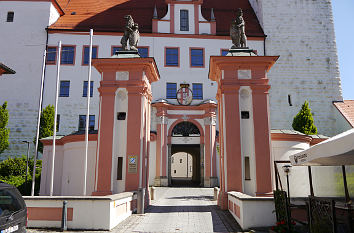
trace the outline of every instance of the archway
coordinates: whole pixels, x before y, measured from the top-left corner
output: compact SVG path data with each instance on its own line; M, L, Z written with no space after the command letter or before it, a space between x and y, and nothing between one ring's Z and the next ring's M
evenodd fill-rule
M171 126L170 132L169 136L170 136L169 166L169 186L198 186L203 185L203 174L204 172L202 168L203 163L203 159L200 141L201 139L201 131L199 127L195 124L193 124L197 122L184 121L180 121L182 122L177 122ZM188 179L179 179L174 176L176 169L172 169L172 164L176 167L176 162L181 162L174 159L172 163L172 156L186 156L186 155L191 157L192 166L191 177L188 177ZM183 158L179 158L183 162ZM188 161L185 159L186 163Z
M173 186L181 186L185 184L191 184L193 177L193 157L191 154L184 152L178 152L171 155L171 182Z

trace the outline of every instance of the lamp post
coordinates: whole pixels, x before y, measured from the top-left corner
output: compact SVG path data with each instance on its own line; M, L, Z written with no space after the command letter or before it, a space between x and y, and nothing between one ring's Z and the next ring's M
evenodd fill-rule
M289 182L289 178L290 168L293 166L289 165L285 165L282 167L286 176L287 182L287 183L288 199L290 205L290 193Z
M30 143L32 142L26 141L22 141L23 143L27 143L27 150L26 165L26 171L25 186L25 190L27 190L27 185L28 169L29 154L30 148Z

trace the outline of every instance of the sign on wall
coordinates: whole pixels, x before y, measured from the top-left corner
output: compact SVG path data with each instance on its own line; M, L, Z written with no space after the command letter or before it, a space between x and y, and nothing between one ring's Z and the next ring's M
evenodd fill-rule
M128 155L128 173L137 173L137 156L135 155Z

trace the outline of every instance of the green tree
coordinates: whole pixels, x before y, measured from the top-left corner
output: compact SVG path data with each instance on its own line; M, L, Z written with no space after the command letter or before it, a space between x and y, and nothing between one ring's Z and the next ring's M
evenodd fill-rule
M34 163L33 159L30 159L28 165L29 170L28 171L28 178L27 183L25 182L26 178L26 156L11 158L9 158L1 162L0 163L0 181L16 186L18 188L22 195L31 195L32 180L33 168ZM36 167L37 167L35 177L35 194L37 195L39 192L40 183L41 169L42 160L37 160Z
M54 124L54 116L55 112L54 107L53 105L49 105L42 111L41 115L40 126L39 135L39 139L48 137L53 135L54 134L53 130ZM38 151L42 153L43 153L43 144L39 141L38 147ZM34 138L34 143L36 142L36 138Z
M301 109L298 114L294 117L292 125L293 129L302 133L309 135L317 134L317 128L314 124L313 116L312 115L310 107L309 109L309 105L308 101L304 101L306 102L303 104Z
M6 100L2 106L0 106L0 154L5 150L7 149L9 145L9 140L8 142L10 130L7 128L6 127L8 123L9 117L9 115L7 107L7 103Z

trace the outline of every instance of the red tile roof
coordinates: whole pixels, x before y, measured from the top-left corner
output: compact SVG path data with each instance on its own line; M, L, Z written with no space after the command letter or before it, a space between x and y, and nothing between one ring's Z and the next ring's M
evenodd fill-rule
M354 100L345 100L342 102L334 102L334 104L340 112L350 124L353 128L354 126Z
M139 25L139 31L143 33L152 33L152 20L155 4L159 18L165 17L167 10L167 3L163 0L57 0L57 1L66 14L50 27L50 29L58 29L82 31L83 30L87 31L92 27L95 31L112 32L122 32L125 24L124 15L130 14ZM251 6L247 0L204 0L202 7L202 15L209 21L211 9L213 7L217 25L217 35L228 35L230 22L235 16L235 9L242 8L244 12L244 16L246 23L246 34L249 36L264 36L263 31Z

